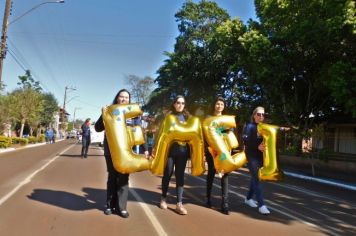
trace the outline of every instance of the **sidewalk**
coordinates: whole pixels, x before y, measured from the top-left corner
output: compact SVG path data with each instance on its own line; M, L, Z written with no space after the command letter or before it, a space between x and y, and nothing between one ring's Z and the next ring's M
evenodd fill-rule
M13 145L12 147L6 148L0 148L0 154L2 153L11 152L19 149L30 148L31 148L44 145L48 143L44 142L42 143L31 144L23 145ZM57 142L62 141L66 139L59 139L57 140L55 141Z

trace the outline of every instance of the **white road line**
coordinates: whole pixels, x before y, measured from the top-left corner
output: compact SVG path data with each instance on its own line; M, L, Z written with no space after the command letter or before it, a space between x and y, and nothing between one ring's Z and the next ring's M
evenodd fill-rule
M334 201L349 205L353 208L355 208L355 205L351 203L346 202L345 200L334 197L321 194L307 189L291 185L287 184L281 184L277 182L269 182L269 184L276 185L282 188L283 188L309 195L314 197L318 197L333 201ZM237 174L241 175L245 177L249 177L251 175L239 172L234 172Z
M326 184L343 188L354 191L356 191L356 186L348 185L349 184L340 183L323 179L319 178L302 175L286 171L284 171L285 174L296 178L304 179L321 183Z
M159 236L166 236L168 235L165 231L161 225L159 221L154 214L147 205L137 192L133 189L131 185L132 181L130 182L129 183L129 190L139 204L143 209L146 215L151 222L154 228ZM101 149L101 150L103 154L103 149Z
M23 186L31 181L33 177L41 171L43 170L59 157L61 156L61 154L65 152L75 145L74 144L70 146L63 151L61 153L50 160L48 162L28 176L22 181L11 191L3 197L0 200L0 206L5 202L12 196Z
M317 228L319 228L318 226L312 223L302 220L302 219L287 213L283 211L281 211L273 207L268 207L270 208L274 211L279 212L281 214L291 218L292 219L299 221L307 225ZM230 190L229 192L241 198L241 199L245 199L245 196L234 191ZM194 177L196 178L204 182L206 180L201 177ZM221 187L217 184L213 183L213 185L219 188Z
M151 222L158 235L162 236L166 236L168 235L164 230L159 221L147 205L139 195L134 189L130 188L130 190L129 190L137 201L138 201L139 204L143 209L148 218Z

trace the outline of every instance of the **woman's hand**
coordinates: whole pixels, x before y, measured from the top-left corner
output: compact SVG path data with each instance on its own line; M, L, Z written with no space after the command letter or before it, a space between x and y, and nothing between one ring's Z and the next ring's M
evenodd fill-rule
M149 161L150 158L149 151L146 150L144 153L147 160L148 159Z
M102 106L102 113L106 112L106 111L108 107L106 104L103 108Z
M261 150L259 151L264 152L266 149L266 147L264 143L262 143L258 146L258 150Z

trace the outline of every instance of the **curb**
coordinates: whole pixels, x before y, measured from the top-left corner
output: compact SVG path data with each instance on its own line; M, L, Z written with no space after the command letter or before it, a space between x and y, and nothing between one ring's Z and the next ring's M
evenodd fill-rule
M29 144L21 147L15 148L12 147L3 149L4 148L0 148L0 154L3 153L11 152L17 150L19 150L27 148L31 148L39 146L45 145L48 143L44 142L43 143ZM62 141L66 139L58 139L60 140L56 140L56 142Z
M16 150L15 148L4 148L6 149L1 148L0 151L0 153L4 153L9 152Z
M356 191L356 185L344 183L336 180L329 179L325 179L314 177L307 176L291 172L287 171L283 171L285 175L293 177L307 180L317 182L334 186L339 187L350 190L355 191Z

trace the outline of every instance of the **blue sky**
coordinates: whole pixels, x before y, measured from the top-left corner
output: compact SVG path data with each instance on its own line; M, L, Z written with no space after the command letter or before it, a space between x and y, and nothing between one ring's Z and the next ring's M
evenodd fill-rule
M95 120L100 116L100 110L103 105L109 105L118 90L127 87L125 77L131 74L137 75L142 77L146 76L157 77L156 72L166 59L164 51L172 51L178 31L174 15L182 6L185 0L67 0L62 4L44 4L22 17L12 25L11 21L38 4L47 1L43 0L13 0L12 13L9 20L10 24L8 28L8 45L9 51L4 62L3 81L7 86L5 91L10 91L17 87L18 76L25 73L24 69L30 69L35 80L39 80L45 91L53 93L62 107L63 105L65 86L77 89L68 91L66 110L72 114L76 111L75 117L84 119L89 117ZM238 17L245 22L250 18L255 18L255 12L253 0L217 0L218 5L227 11L232 18ZM5 0L0 0L0 8L1 20L4 12Z

